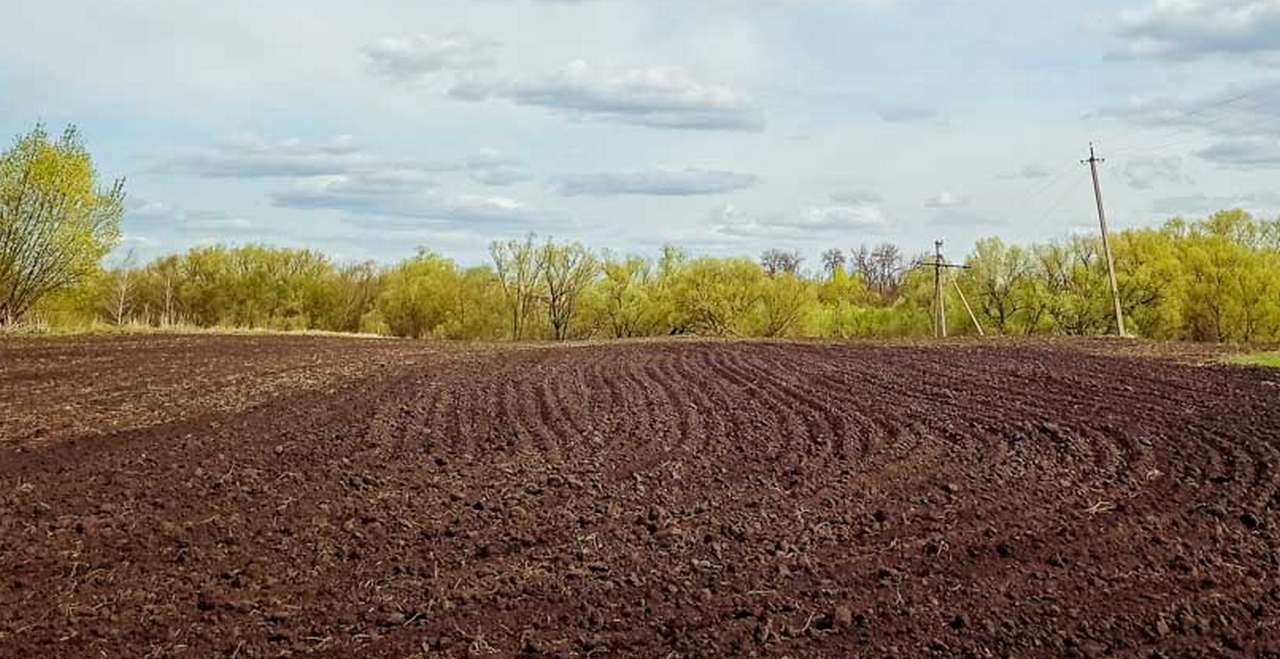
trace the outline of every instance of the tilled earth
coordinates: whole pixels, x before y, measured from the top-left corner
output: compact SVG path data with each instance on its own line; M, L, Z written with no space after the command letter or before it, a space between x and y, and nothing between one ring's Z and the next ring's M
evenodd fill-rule
M938 346L678 341L560 347L441 347L407 342L257 337L184 337L178 350L165 339L0 342L0 536L0 656L514 656L1156 656L1278 656L1280 646L1280 376L1272 370L1179 364L1145 343L1140 358L1092 344L991 342Z

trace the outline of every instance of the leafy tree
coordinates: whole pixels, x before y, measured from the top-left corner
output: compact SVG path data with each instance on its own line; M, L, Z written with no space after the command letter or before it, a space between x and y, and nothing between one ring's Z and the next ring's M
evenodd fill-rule
M123 179L103 187L78 130L69 126L57 140L51 140L42 126L34 128L0 156L0 323L19 322L42 298L84 282L98 269L101 259L118 243L123 209Z
M601 311L605 326L612 338L627 338L665 334L670 332L670 318L672 314L666 283L653 263L641 257L629 257L619 260L606 258L602 265L603 277L599 284Z
M768 337L786 336L800 333L805 327L808 315L817 299L813 285L790 273L782 273L771 277L760 283L760 296L762 320L758 335Z
M450 322L456 320L457 290L460 286L460 278L456 266L451 260L424 251L412 259L401 263L385 275L383 289L376 302L376 310L389 332L397 336L412 338L426 338L439 335Z
M993 327L999 334L1008 334L1015 331L1030 302L1033 265L1030 256L1018 246L1008 247L998 238L990 238L979 241L972 256L967 261L968 268L960 277L963 287L968 289L974 301L975 312L986 326Z
M534 234L528 234L523 241L512 240L505 242L496 241L490 244L490 255L495 268L510 329L510 338L517 340L523 337L527 322L541 295L540 280L542 265L540 260L542 252L534 244Z
M761 301L765 275L764 270L756 263L743 259L722 259L700 258L685 263L676 277L672 293L675 311L683 326L694 332L722 336L749 336L754 313Z

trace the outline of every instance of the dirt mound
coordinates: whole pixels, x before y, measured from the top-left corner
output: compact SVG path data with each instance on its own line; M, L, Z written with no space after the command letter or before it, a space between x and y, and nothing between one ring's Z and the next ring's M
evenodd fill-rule
M367 352L325 348L326 369L351 368L350 377L283 389L226 410L202 402L220 395L210 383L189 388L192 413L175 394L162 421L101 436L61 430L60 441L23 441L0 448L0 655L374 656L520 654L568 656L1216 656L1280 651L1277 547L1280 498L1280 378L1264 370L1192 366L1037 344L906 346L669 342L565 348L429 350L391 341ZM318 349L310 340L241 339L286 364ZM18 370L5 370L5 389L68 387ZM27 396L8 409L58 423L56 407ZM92 371L97 352L89 347L66 356L72 373ZM105 376L123 402L147 386ZM106 394L91 385L76 397Z

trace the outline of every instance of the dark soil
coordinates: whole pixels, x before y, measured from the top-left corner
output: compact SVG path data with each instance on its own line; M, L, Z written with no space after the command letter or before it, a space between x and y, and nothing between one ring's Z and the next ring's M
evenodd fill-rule
M256 337L189 337L1 342L0 497L0 656L515 656L1140 656L1173 657L1262 656L1280 653L1280 373L1259 369L1191 365L1070 343L959 343L939 347L762 343L665 342L567 347L435 347L407 342Z

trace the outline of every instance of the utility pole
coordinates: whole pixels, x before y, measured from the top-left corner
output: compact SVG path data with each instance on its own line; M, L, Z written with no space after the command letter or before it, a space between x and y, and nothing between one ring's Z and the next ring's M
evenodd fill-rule
M942 253L943 240L936 240L935 245L935 260L931 263L926 262L918 264L914 267L932 267L935 271L934 302L934 315L935 337L940 338L946 338L948 334L945 307L945 272L950 269L965 270L970 266L947 263ZM980 336L986 335L957 282L952 280L960 297Z
M943 240L936 240L935 245L935 260L934 265L935 275L934 298L935 322L935 337L940 338L947 338L944 289L942 283L943 262L942 251Z
M1108 230L1099 180L1097 164L1106 161L1097 157L1092 142L1090 148L1090 158L1081 162L1090 164L1101 231L1103 249L1108 269L1109 282L1113 300L1116 323L1119 335L1122 337L1126 336L1126 332L1112 253L1110 248Z

